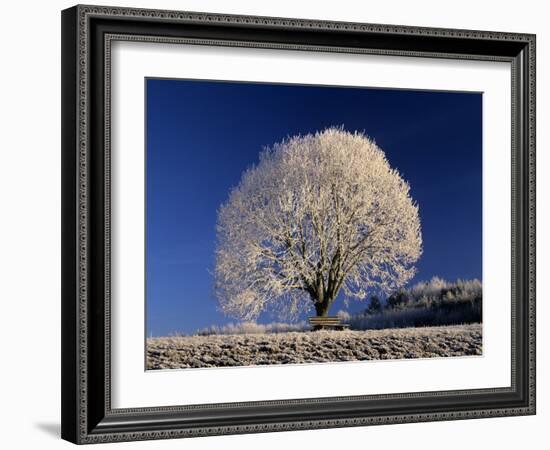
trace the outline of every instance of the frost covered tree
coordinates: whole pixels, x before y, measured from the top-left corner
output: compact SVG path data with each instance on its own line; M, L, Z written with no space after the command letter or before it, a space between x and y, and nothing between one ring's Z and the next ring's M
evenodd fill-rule
M215 291L222 311L228 315L245 320L253 320L264 310L269 309L283 316L292 316L300 311L314 307L318 316L327 316L330 306L342 289L348 298L365 299L368 291L389 292L405 284L415 273L414 264L422 253L422 241L418 207L411 197L408 183L389 164L384 153L375 143L362 133L350 133L341 128L329 128L314 134L291 137L264 150L257 165L245 171L238 185L218 211L215 280Z

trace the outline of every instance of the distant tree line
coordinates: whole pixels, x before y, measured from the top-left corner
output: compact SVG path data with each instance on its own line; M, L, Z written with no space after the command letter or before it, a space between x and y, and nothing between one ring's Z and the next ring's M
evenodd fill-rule
M461 324L482 322L482 284L480 280L458 280L454 282L448 282L438 277L434 277L429 282L420 282L409 288L402 288L391 294L383 303L377 295L370 297L367 307L363 312L352 315L343 311L337 313L343 321L349 324L352 329L376 329Z

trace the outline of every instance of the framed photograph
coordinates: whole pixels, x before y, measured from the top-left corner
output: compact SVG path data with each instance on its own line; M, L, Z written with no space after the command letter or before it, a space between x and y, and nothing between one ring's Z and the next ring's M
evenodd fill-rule
M523 34L75 5L62 12L62 437L77 444L535 414L535 35Z

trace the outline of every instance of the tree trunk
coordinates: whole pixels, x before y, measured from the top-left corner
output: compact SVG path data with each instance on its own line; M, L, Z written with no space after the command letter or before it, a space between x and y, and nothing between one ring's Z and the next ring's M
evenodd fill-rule
M316 312L317 317L324 317L328 316L329 307L332 302L333 301L328 301L328 299L326 299L322 302L315 302L314 304Z

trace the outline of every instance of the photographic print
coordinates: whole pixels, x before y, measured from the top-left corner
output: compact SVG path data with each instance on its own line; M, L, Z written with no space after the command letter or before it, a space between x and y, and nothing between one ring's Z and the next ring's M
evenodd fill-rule
M534 34L271 17L78 5L61 12L62 148L61 436L68 441L81 444L528 415L536 414L536 201L536 38Z
M482 93L458 92L177 79L146 78L145 83L146 109L146 274L146 369L189 369L443 357L482 356Z

